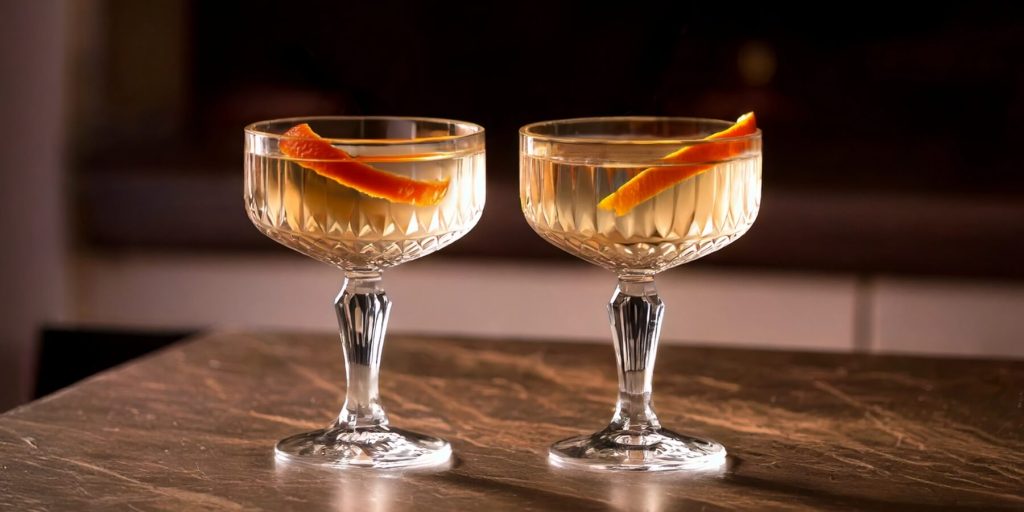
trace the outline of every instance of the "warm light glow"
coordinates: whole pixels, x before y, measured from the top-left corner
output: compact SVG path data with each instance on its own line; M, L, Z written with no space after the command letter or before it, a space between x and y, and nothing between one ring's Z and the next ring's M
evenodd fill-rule
M777 69L777 62L775 50L766 43L758 41L751 41L744 44L739 48L737 56L737 64L739 72L745 84L749 86L764 86L771 82Z

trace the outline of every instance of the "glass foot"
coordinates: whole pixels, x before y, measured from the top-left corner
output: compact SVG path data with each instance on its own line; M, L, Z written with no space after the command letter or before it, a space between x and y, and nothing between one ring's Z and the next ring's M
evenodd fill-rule
M551 463L557 466L596 470L637 471L713 470L721 467L725 463L726 449L715 441L679 434L666 429L656 429L633 431L610 428L591 435L576 436L556 442L550 449L549 456Z
M296 435L281 440L276 446L276 458L292 462L332 467L402 468L425 467L443 464L449 460L452 452L449 443L442 439L386 426L374 426L357 428L332 426L328 428Z

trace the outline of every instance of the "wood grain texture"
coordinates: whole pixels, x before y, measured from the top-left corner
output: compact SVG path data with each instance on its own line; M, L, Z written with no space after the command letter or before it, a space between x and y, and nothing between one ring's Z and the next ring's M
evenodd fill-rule
M394 424L449 438L458 457L450 469L415 473L329 470L275 464L272 446L282 436L325 425L341 406L343 366L338 344L332 335L222 333L204 336L108 372L0 416L0 509L21 510L487 510L1002 510L1024 510L1024 362L951 360L716 349L662 346L655 378L655 405L664 424L676 430L705 435L723 443L730 452L729 467L718 474L598 474L549 468L545 451L552 440L602 427L609 417L615 390L612 347L608 344L529 343L392 336L385 348L381 391Z

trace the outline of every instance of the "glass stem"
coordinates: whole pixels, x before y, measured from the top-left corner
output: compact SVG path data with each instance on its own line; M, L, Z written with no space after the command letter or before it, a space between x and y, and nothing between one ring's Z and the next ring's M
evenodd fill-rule
M658 297L652 275L620 275L617 287L608 306L609 316L617 357L619 391L616 409L609 428L640 432L660 429L660 424L652 405L652 379L665 304Z
M347 388L345 402L337 421L338 426L355 429L362 427L382 426L388 424L388 418L380 402L378 384L381 357L391 304L384 291L380 272L346 273L346 279L335 303L346 366Z

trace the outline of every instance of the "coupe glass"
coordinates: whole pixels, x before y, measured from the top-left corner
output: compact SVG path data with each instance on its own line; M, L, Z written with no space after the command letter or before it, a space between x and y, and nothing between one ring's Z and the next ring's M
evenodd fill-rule
M448 460L452 451L446 440L391 427L378 393L379 366L391 304L382 284L382 270L440 250L466 234L479 220L485 201L484 128L470 123L439 119L391 117L318 117L275 120L255 123L245 128L245 205L250 220L268 237L311 258L336 266L344 272L344 284L334 303L346 366L347 389L344 405L336 420L326 428L289 437L278 442L275 452L280 459L337 467L361 466L383 468L436 465ZM305 122L322 139L309 148L290 129ZM433 190L430 194L409 194L418 187Z
M551 446L548 459L556 465L595 469L655 471L720 467L727 451L718 442L680 434L662 427L651 404L652 376L665 306L655 289L655 274L696 259L724 247L748 230L759 212L761 180L761 131L742 137L708 140L704 138L733 124L725 121L690 118L609 117L562 120L530 124L520 129L520 189L522 210L529 224L546 241L582 259L617 273L618 285L607 306L618 366L618 399L610 424L601 432L564 439ZM606 209L598 204L615 191L624 194L623 185L646 171L646 176L635 190L648 190L620 209ZM710 162L672 163L665 158L683 148L713 144L730 146L705 147L696 153L713 154L728 150L729 158Z

